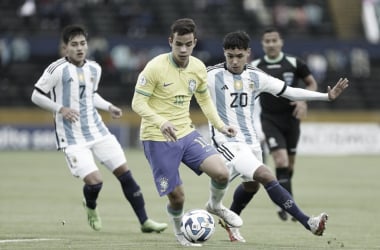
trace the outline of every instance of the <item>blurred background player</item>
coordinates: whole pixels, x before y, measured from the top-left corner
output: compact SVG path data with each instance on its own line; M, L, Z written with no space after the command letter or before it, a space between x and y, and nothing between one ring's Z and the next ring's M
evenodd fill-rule
M207 71L203 62L191 55L197 43L196 34L196 26L193 20L188 18L175 20L171 27L171 32L168 40L172 52L160 54L148 62L138 78L132 103L133 110L142 117L140 135L144 148L144 152L152 171L157 190L160 196L166 195L169 201L167 208L168 215L173 223L175 237L182 246L201 246L201 244L188 242L181 231L181 221L183 216L185 196L183 184L180 176L179 169L181 162L183 163L198 175L205 173L211 178L209 200L206 205L207 211L224 219L229 226L240 227L243 222L239 216L223 206L222 201L228 185L229 173L223 159L219 154L195 129L191 120L189 110L191 98L195 96L196 100L207 118L220 133L228 137L236 135L236 129L226 124L220 119L212 102L207 87Z
M276 172L276 176L280 183L289 193L293 195L292 186L292 179L294 172L295 158L297 149L297 145L300 137L300 125L301 119L307 115L307 103L304 101L292 101L284 97L277 97L267 93L260 94L261 114L261 122L267 145L274 162ZM300 81L302 80L308 90L317 91L317 83L308 67L303 61L296 57L285 54L282 50L284 43L279 32L274 28L269 28L264 31L261 42L265 55L258 59L254 60L251 64L272 76L282 80L289 86L294 87L300 87ZM287 220L288 216L284 209L280 209L277 213L282 220Z
M265 92L277 96L281 96L295 100L310 100L331 101L336 99L348 85L348 79L340 79L333 89L328 88L328 93L321 93L288 86L284 81L273 77L247 63L251 52L249 47L250 39L249 35L243 31L227 33L223 41L223 47L225 62L208 67L208 86L219 115L225 124L237 127L238 131L236 137L229 138L219 132L211 125L211 138L218 151L224 156L230 169L230 182L238 176L242 177L242 184L235 189L230 209L239 215L259 189L259 183L263 185L272 201L299 221L306 229L319 236L323 234L328 217L325 212L315 217L306 215L300 210L289 192L279 184L279 182L269 168L262 163L262 152L259 139L255 130L254 121L255 98ZM221 225L227 230L231 241L246 242L237 228L232 227L220 220Z
M97 207L97 200L103 184L102 176L95 162L94 157L105 165L107 169L111 171L120 182L124 195L131 205L141 225L141 232L162 232L169 226L165 223L159 223L149 219L146 212L144 199L141 191L128 168L123 149L114 135L109 132L97 110L101 109L110 112L113 118L121 118L122 110L104 99L97 92L98 87L101 76L101 67L94 61L86 59L88 49L87 40L87 33L83 27L75 25L64 27L62 34L62 46L61 51L65 56L50 64L37 82L31 97L33 102L40 107L53 112L54 116L57 148L64 152L68 166L73 176L81 178L84 183L83 189L84 201L84 206L87 213L88 222L92 229L98 231L102 228L102 224Z

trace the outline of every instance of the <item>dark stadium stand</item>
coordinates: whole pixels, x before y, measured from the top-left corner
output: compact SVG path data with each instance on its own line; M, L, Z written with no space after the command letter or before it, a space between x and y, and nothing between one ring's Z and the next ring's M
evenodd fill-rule
M253 39L252 47L255 55L261 55L259 36L261 30L265 24L263 17L245 7L249 0L207 0L200 1L178 0L80 0L57 1L36 0L36 13L28 18L19 16L18 11L24 0L1 0L0 5L0 107L26 107L31 105L30 96L34 84L48 63L58 58L58 36L62 27L69 23L81 23L87 27L91 37L102 37L108 45L100 63L104 66L103 77L100 91L106 98L110 98L119 105L129 105L134 89L134 84L138 73L149 58L160 52L168 50L167 43L168 29L173 20L182 17L190 17L196 20L199 28L199 43L195 54L210 65L222 60L221 47L221 40L224 34L233 30L240 29L248 31ZM320 91L324 91L328 84L332 84L340 76L351 78L351 86L338 102L330 104L324 103L312 103L311 106L316 109L329 109L346 110L351 109L375 110L380 108L378 98L380 94L380 50L376 44L370 44L364 40L360 22L360 8L356 7L357 2L350 0L345 1L351 18L339 22L335 19L343 8L335 8L337 0L320 0L286 1L286 6L280 1L253 1L264 3L264 9L271 19L284 33L286 51L306 59L309 53L319 53L325 56L327 49L340 51L345 57L346 62L343 69L328 68L326 76L320 84ZM350 62L347 54L355 47L361 48L369 53L371 75L363 77L354 76L350 68ZM117 45L128 46L132 57L139 59L137 64L128 68L119 68L112 64L112 49ZM25 58L14 58L23 44L12 47L16 37L27 42ZM273 15L280 9L287 21L279 24L278 15ZM356 27L347 35L346 26ZM311 20L311 16L317 17Z

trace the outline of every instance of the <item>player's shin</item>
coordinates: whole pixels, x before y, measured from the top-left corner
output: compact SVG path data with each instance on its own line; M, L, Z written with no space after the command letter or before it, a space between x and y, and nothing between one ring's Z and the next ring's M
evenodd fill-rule
M295 218L302 224L307 228L308 228L307 221L309 217L302 212L298 207L289 192L280 185L278 181L273 181L264 186L266 187L265 188L272 201L279 206L285 210L286 212L290 214Z

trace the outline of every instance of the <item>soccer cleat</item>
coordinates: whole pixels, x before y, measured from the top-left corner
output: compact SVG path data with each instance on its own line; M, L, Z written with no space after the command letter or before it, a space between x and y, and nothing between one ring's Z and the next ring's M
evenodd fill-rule
M307 223L309 224L310 230L313 234L318 236L322 236L326 228L326 224L328 219L328 215L326 213L322 213L318 216L314 217L310 217Z
M221 206L220 208L212 208L210 203L207 203L206 206L206 210L210 213L216 215L225 221L230 227L234 227L237 228L242 226L243 224L243 222L239 215L228 209L222 205Z
M83 204L83 205L87 213L87 217L88 223L93 230L98 231L102 228L102 224L101 219L96 208L94 209L88 208L84 199Z
M281 209L281 211L280 209L277 213L280 219L284 221L286 221L288 219L288 215L286 211Z
M222 227L223 228L227 231L229 238L231 242L241 242L243 243L247 241L242 237L238 228L229 227L225 222L224 220L220 219L219 218L219 223Z
M182 246L191 247L202 247L202 244L198 243L193 243L187 240L184 235L183 233L178 233L180 234L175 234L177 240Z
M154 232L159 233L165 230L168 226L168 224L164 223L162 223L156 222L150 219L147 219L141 226L141 231L144 233L149 233Z

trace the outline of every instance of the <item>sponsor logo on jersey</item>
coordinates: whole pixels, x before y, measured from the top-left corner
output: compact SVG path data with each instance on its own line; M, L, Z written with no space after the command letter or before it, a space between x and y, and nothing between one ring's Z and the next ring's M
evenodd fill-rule
M163 86L166 87L171 85L175 83L172 82L168 82L170 83L164 83Z
M270 69L274 69L281 68L281 65L279 64L275 64L271 65L267 65L267 68Z

